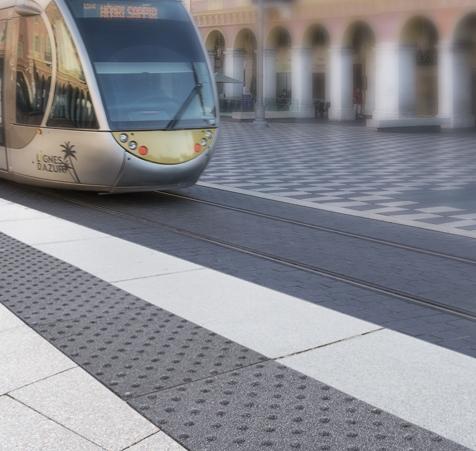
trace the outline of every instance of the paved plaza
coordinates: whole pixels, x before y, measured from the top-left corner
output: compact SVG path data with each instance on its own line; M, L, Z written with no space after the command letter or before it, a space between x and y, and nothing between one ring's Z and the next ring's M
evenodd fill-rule
M252 124L224 121L220 144L208 169L201 179L201 183L210 186L311 207L441 231L476 237L476 132L446 132L438 133L380 132L360 126L331 123L289 123L271 122L266 130L257 128Z
M106 196L93 193L54 190L0 181L0 451L90 450L145 451L383 451L476 451L476 386L473 379L476 372L476 202L474 133L380 133L355 125L273 122L268 129L256 129L253 124L225 122L218 150L200 185L184 189Z

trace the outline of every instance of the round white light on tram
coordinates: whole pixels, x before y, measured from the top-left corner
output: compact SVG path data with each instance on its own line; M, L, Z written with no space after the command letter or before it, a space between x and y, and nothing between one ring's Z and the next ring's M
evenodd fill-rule
M129 142L129 149L134 151L135 150L136 150L138 146L136 141L133 141Z
M211 139L213 135L211 131L209 130L208 129L205 133L205 135L207 139Z
M122 143L126 143L128 140L129 139L127 134L126 133L122 133L119 138Z
M200 142L201 145L203 146L207 146L208 144L208 143L207 139L203 138Z

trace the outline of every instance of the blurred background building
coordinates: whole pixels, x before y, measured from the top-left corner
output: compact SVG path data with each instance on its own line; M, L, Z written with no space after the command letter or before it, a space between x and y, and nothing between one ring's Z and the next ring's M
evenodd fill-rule
M366 121L368 125L377 127L440 126L452 128L476 127L476 0L296 0L285 6L275 6L268 9L265 31L265 102L268 117L287 117ZM189 7L201 32L217 77L222 113L237 118L252 118L256 93L256 50L257 46L256 7L252 0L188 0Z

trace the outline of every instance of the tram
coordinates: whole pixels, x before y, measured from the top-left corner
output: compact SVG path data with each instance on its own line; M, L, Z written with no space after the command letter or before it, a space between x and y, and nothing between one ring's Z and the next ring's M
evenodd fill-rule
M211 158L217 138L219 119L216 89L206 53L192 19L180 0L0 0L0 177L25 183L51 187L107 192L128 192L189 186L195 183Z

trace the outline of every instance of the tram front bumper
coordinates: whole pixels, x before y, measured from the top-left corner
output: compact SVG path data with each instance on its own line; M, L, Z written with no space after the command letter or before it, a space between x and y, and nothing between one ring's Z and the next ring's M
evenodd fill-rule
M164 189L190 186L196 183L209 162L212 153L210 149L194 159L180 164L168 165L153 163L140 159L132 155L126 154L124 165L118 180L111 190L111 192L146 191L152 189Z

